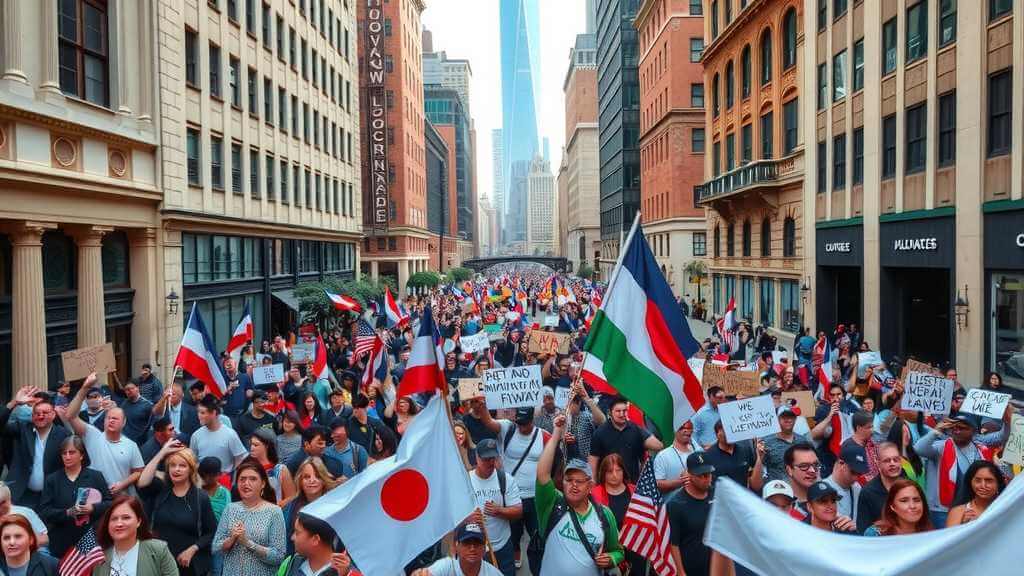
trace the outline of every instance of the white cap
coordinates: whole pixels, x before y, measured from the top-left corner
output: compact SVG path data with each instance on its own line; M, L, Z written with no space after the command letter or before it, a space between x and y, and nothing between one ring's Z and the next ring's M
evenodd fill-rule
M791 499L795 499L794 493L790 485L784 481L780 480L773 480L764 485L762 497L766 500L770 497L776 495L785 495Z

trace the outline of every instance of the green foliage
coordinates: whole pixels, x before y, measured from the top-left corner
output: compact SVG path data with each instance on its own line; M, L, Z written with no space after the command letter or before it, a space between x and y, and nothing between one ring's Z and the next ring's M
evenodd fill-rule
M692 260L684 267L684 271L688 276L695 277L701 280L707 277L707 266L703 260Z
M581 263L577 271L577 276L584 279L592 279L594 272L594 270L592 266L585 262L581 262Z
M322 329L331 329L335 327L343 320L350 318L350 314L336 310L325 294L325 290L333 293L345 295L356 299L365 309L370 301L379 298L383 295L385 284L391 285L386 277L376 282L366 278L357 281L332 278L321 282L311 282L301 284L295 288L295 295L299 302L300 314L303 322L310 322L317 325Z
M448 270L446 274L448 281L453 282L464 282L471 279L474 275L473 271L464 267L455 267Z
M440 284L441 280L440 275L432 271L423 271L412 274L407 282L407 288L434 288Z

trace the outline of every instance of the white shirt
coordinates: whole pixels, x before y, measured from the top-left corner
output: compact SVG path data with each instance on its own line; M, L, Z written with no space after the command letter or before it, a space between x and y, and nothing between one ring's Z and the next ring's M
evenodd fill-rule
M193 433L190 439L190 448L196 454L198 462L209 456L216 456L221 462L222 473L230 473L234 470L235 458L246 456L248 452L240 440L237 433L229 427L222 426L215 432L204 426Z
M317 576L322 573L333 567L329 561L318 570L314 571L311 567L308 559L303 561L302 565L300 567L300 572L305 576Z
M118 554L114 548L108 549L107 554L111 561L111 576L137 576L138 571L139 543L137 543L126 553L123 556Z
M458 559L453 557L446 557L438 560L427 568L431 576L465 576ZM486 560L482 560L479 576L502 576L502 572L495 567Z
M34 492L38 492L42 491L45 479L44 468L44 461L45 445L49 434L52 430L52 426L45 435L41 435L38 429L34 429L35 441L35 445L32 469L27 484L28 489Z
M89 468L100 471L109 485L125 479L131 474L133 469L140 469L145 466L140 450L135 442L123 435L118 442L111 442L104 433L92 426L85 426L86 433L83 441L91 461Z
M519 463L525 452L530 450L514 475L520 490L521 498L533 498L535 494L537 464L543 450L546 431L534 426L534 431L526 435L520 433L517 426L513 422L506 420L498 420L501 429L496 440L502 461L502 467L509 475ZM509 442L507 452L504 448L504 441L507 433L512 428L516 429ZM536 433L536 440L531 443Z
M491 500L496 506L511 507L522 503L519 486L514 477L506 474L507 481L504 502L502 498L498 476L501 471L495 470L488 479L481 479L475 470L470 475L476 501L479 508L483 512L486 503ZM485 514L485 525L488 536L495 550L499 550L507 543L511 536L511 524L509 520L495 516Z
M552 531L546 543L540 576L592 576L598 573L596 565L580 541L569 514L574 512L568 511L559 521ZM592 505L586 515L579 518L583 531L595 552L603 546L604 535L600 519L597 514L602 513Z
M702 449L691 440L691 444L686 452L681 451L673 444L658 452L654 460L654 473L656 480L670 480L677 479L686 469L686 458L695 451L699 451Z
M180 401L177 406L172 405L168 404L167 413L170 419L173 424L176 431L180 431L181 425L180 427L182 408Z
M862 488L860 484L856 482L848 489L841 487L834 479L832 475L823 480L832 486L842 498L837 501L837 513L842 516L847 516L856 522L856 517L857 505Z

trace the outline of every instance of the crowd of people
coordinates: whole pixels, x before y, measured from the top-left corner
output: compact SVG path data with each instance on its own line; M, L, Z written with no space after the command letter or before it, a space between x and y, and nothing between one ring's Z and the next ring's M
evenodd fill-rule
M774 400L781 432L769 437L732 444L725 435L717 407L734 399L718 386L706 389L706 406L677 429L667 447L624 398L581 379L584 343L603 287L578 278L512 271L404 298L407 317L398 322L341 314L329 328L301 329L244 347L237 359L226 353L220 358L228 390L215 396L207 384L179 372L166 387L148 367L122 384L94 375L49 392L25 385L0 411L7 476L0 488L0 570L14 576L48 576L92 534L105 556L94 574L125 576L215 575L222 576L349 575L359 571L330 526L302 509L394 452L428 396L398 394L419 323L429 305L444 342L444 373L449 385L455 437L479 508L446 539L425 551L407 567L407 573L425 576L514 574L525 564L535 576L604 574L620 568L643 575L648 560L621 545L619 535L643 470L649 465L668 513L674 562L682 574L747 573L702 543L717 478L727 478L755 492L786 515L823 530L877 537L926 531L970 522L983 515L1014 474L999 456L1010 429L1011 407L1002 419L983 419L958 411L965 391L953 368L944 373L958 383L949 416L937 417L900 410L900 361L860 368L857 352L871 349L854 328L798 338L790 360L778 360L773 342L744 330L730 351L716 337L703 342L698 357L729 359L761 372L761 391ZM459 379L476 378L489 368L539 364L544 386L541 406L490 410L483 398L458 398ZM327 378L316 378L309 362L293 355L295 345L316 336L327 344ZM548 329L571 335L569 353L544 355L529 351L532 332ZM383 372L367 369L368 355L357 355L366 326L387 345ZM783 393L803 389L820 397L813 415L781 400ZM262 364L283 364L284 381L255 386L252 371ZM474 353L462 352L461 338L489 333L490 347ZM818 353L823 341L837 352L826 360ZM832 384L818 384L823 363ZM998 374L982 384L998 390Z

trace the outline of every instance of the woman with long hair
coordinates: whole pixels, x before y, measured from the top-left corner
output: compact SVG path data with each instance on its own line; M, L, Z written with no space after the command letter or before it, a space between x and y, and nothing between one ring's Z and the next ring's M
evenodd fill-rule
M476 458L476 447L465 425L459 421L453 422L453 431L462 459L468 470L475 468Z
M635 485L629 482L628 474L625 470L622 457L616 453L611 453L600 460L592 493L594 500L601 504L610 508L615 516L617 524L621 525L630 499L635 489Z
M267 473L269 481L275 492L276 502L280 505L295 494L295 486L289 469L283 464L279 462L276 444L276 438L272 432L266 429L256 429L250 439L250 456L258 460L263 466Z
M277 433L276 444L279 460L283 462L287 462L293 454L301 450L301 445L302 439L301 434L302 430L300 416L293 410L286 410L281 413L277 427Z
M235 470L235 483L240 500L229 504L222 514L213 543L213 549L224 552L223 576L274 576L285 555L285 524L281 509L275 504L275 495L262 464L254 458L246 457Z
M895 481L889 490L886 502L882 510L880 519L865 531L864 536L885 536L901 534L910 534L928 531L933 529L927 509L927 502L923 487L911 480L902 478Z
M309 457L302 462L296 471L297 494L283 506L283 510L285 521L287 540L287 554L294 554L294 545L291 538L295 519L303 507L319 498L340 484L328 471L322 459L318 457Z
M402 436L408 425L411 423L418 411L417 405L408 396L403 396L389 403L384 412L384 419L400 437Z
M301 428L303 431L319 421L321 408L314 392L309 390L302 393L298 407L298 412Z
M394 455L397 447L397 442L393 431L387 427L380 427L374 436L372 448L370 452L371 463Z
M203 488L198 471L198 462L193 452L175 438L165 444L143 469L137 484L140 494L151 502L150 511L151 528L154 534L166 542L170 552L175 556L180 576L202 576L210 571L213 536L218 526L209 497ZM162 461L165 468L164 473L156 470Z
M179 572L173 555L164 541L154 538L151 532L141 501L135 496L124 494L115 498L101 520L96 536L99 546L104 549L106 561L93 571L93 576L115 576L129 574L136 576L178 576Z
M902 467L907 477L917 483L923 488L926 486L925 476L926 470L925 463L913 448L914 442L912 424L904 421L902 417L896 417L893 421L887 435L886 441L893 443L899 448L902 461Z
M952 507L949 512L946 526L950 527L969 522L979 517L1005 488L1006 482L999 468L993 463L986 460L977 460L970 465L965 473Z
M7 574L19 573L28 576L55 576L58 572L58 562L54 557L37 552L38 546L35 534L29 522L25 517L20 515L10 514L0 518L0 546L2 546L2 559L0 559L0 573Z
M89 463L83 441L79 436L69 436L58 447L64 469L51 472L45 480L38 514L48 527L49 553L60 559L68 549L78 542L87 530L100 519L110 505L112 499L108 485L102 473L87 467Z

